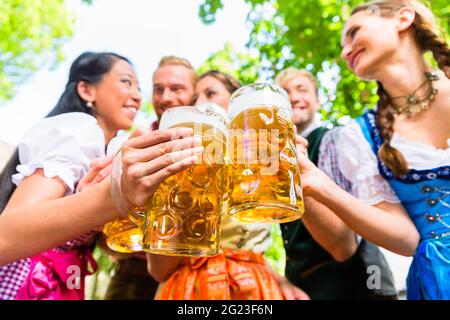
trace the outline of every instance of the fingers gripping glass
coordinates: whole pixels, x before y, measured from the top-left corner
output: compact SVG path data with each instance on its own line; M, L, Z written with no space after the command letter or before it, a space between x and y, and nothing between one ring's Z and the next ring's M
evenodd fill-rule
M106 243L112 250L124 253L128 253L142 251L142 232L139 225L143 223L144 212L134 209L129 209L129 205L123 197L120 185L121 181L122 166L121 165L121 153L120 150L116 153L112 164L111 177L111 195L114 203L123 216L104 225L103 232L106 236Z
M242 222L287 222L301 218L304 211L299 170L296 155L294 128L291 106L286 92L278 86L260 83L243 87L235 92L231 98L228 128L229 140L228 152L231 164L228 214L235 220Z

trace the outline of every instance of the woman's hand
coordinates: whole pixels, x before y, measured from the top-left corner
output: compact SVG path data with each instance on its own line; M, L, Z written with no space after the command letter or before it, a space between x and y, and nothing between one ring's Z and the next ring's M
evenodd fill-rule
M314 165L314 163L310 161L307 155L301 152L297 152L297 158L300 170L301 176L301 185L305 196L311 196L316 198L327 188L335 184L332 179Z
M112 156L106 156L106 157L94 159L91 163L90 169L77 184L76 192L80 192L91 187L97 183L103 181L106 177L110 175L111 171L111 165L113 158Z
M286 278L284 277L280 277L279 280L279 284L282 291L283 295L286 300L310 300L310 298L304 291L297 287L293 284Z
M91 163L90 169L77 184L76 192L82 192L90 189L91 187L100 182L110 175L111 171L111 164L113 159L112 155L100 158L94 159ZM101 232L104 226L93 229L95 230Z
M194 164L203 151L201 138L197 137L193 137L193 130L189 128L170 128L172 129L160 130L150 132L133 134L123 145L121 149L122 171L120 179L120 185L122 197L127 204L128 208L133 208L145 206L159 186L165 179L182 171Z

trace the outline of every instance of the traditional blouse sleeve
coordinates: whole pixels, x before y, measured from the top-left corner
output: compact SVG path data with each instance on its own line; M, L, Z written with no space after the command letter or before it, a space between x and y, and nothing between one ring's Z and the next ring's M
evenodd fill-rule
M342 173L339 167L338 160L338 153L337 143L339 138L339 134L343 127L336 127L329 131L324 135L320 144L318 162L317 166L332 179L337 184L347 192L352 193L352 187L351 183Z
M105 139L103 133L94 117L83 113L77 113L73 112L43 119L29 130L18 147L20 163L16 169L18 173L12 176L12 182L18 186L22 182L24 178L30 176L38 169L43 169L44 176L50 178L57 177L63 181L67 188L66 194L72 194L77 183L89 169L92 159L105 155Z
M353 195L368 204L373 205L380 203L384 201L392 203L401 203L389 183L380 174L378 168L378 161L376 156L372 150L370 144L365 138L359 125L354 121L348 125L341 129L337 145L337 150L339 151L338 160L340 169L343 174L352 184L352 191Z

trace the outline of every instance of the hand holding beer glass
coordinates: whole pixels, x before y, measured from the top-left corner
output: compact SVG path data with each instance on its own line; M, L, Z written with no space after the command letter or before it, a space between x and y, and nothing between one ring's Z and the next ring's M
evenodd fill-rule
M106 237L106 243L110 249L122 253L129 253L142 251L142 232L138 224L138 220L133 221L129 218L118 218L104 225L103 232ZM121 143L125 140L116 138L109 143L107 150L107 154L110 155L116 153L120 148ZM120 157L116 157L111 169L112 181L120 178Z
M197 158L198 151L191 148L194 140L192 129L177 128L168 130L158 130L153 132L136 130L126 142L113 139L108 146L108 154L112 150L111 145L116 144L116 149L121 148L114 158L111 173L111 196L117 208L121 213L121 217L105 225L103 231L106 235L108 246L113 250L124 253L142 251L142 224L144 223L145 207L154 192L166 178L178 173L191 166Z
M234 219L241 222L272 222L277 223L293 221L302 217L304 210L299 168L297 162L293 120L289 99L286 92L276 85L264 84L253 84L241 88L234 93L231 99L228 129L229 129L229 148L228 152L231 163L229 180L230 188L228 192L229 200L228 214Z
M176 107L165 111L160 120L160 130L178 127L192 128L195 136L204 147L204 151L197 164L177 174L166 179L155 192L148 205L142 228L144 236L143 241L143 249L152 253L179 256L209 256L217 254L219 246L220 221L224 190L224 165L226 150L226 116L221 107L211 104L192 107Z

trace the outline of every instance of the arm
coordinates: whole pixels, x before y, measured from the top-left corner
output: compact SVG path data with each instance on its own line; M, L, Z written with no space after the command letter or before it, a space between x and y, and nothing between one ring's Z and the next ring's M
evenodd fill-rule
M324 249L331 254L334 259L338 261L344 261L353 256L357 249L356 237L354 232L333 212L325 206L311 197L304 197L305 209L305 213L302 220L305 226L308 230L315 241ZM307 140L299 136L296 136L297 150L297 154L307 154ZM325 154L322 150L322 145L327 141L325 136L322 141L320 155ZM331 159L330 157L329 150L327 150L327 159Z
M63 197L66 186L57 178L47 178L39 170L23 180L9 200L8 204L0 216L0 265L33 255L44 250L57 246L79 235L101 226L105 223L118 217L118 207L111 197L111 179L106 179L90 187L85 191ZM126 198L134 201L126 201L130 208L134 205L141 206L145 205L161 182L170 176L184 170L194 164L197 159L196 154L203 152L202 148L192 148L196 144L192 129L177 128L144 134L130 139L122 150L123 173L121 177L122 182L120 191Z
M106 156L108 157L94 159L91 163L91 166L89 170L77 184L77 192L85 191L94 185L102 181L111 174L111 165L113 158L112 156ZM101 232L97 241L97 247L98 247L107 254L115 259L126 259L132 257L134 254L121 253L113 250L108 247L107 242L106 235L102 231L104 226L98 229Z
M316 242L320 244L335 260L341 262L346 260L353 256L357 250L357 246L355 234L336 214L327 207L311 197L305 197L305 205L306 211L302 221Z
M409 216L401 204L394 204L383 202L375 206L369 206L351 195L338 186L325 174L314 166L304 155L300 155L299 162L302 173L302 184L305 194L312 197L327 207L338 216L346 224L354 231L359 234L364 238L376 244L401 255L410 256L414 254L418 244L420 236Z
M37 253L62 244L66 241L91 230L116 217L117 213L111 199L109 189L110 184L109 179L92 187L88 192L83 192L62 198L66 188L57 180L44 177L42 172L38 171L23 181L14 193L0 217L0 265L6 264L19 259L33 255Z
M150 275L157 281L161 283L165 281L177 268L182 261L182 257L167 256L147 253L147 268Z

